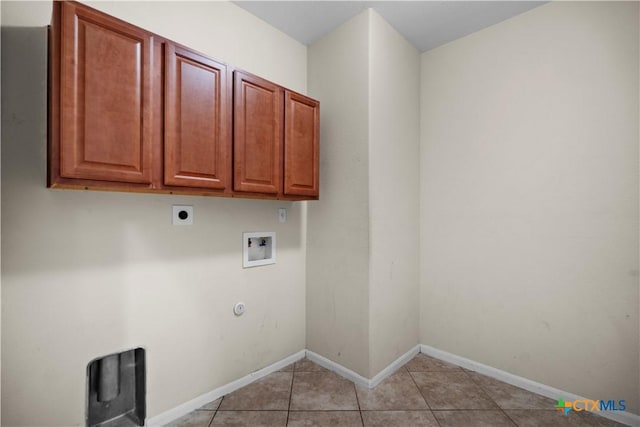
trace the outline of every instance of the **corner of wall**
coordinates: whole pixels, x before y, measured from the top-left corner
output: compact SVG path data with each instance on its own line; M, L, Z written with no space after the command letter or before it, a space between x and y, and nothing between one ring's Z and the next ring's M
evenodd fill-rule
M419 95L415 87L419 85L419 52L404 37L375 11L371 9L369 15L369 187L370 249L370 376L374 376L407 351L418 344L419 306L418 238L419 218ZM405 334L397 334L400 329Z
M368 140L368 12L362 12L308 48L308 86L310 95L321 101L321 144L320 175L321 199L308 204L307 259L307 345L308 349L364 376L368 375L369 344L368 327L369 323L368 288L369 239Z

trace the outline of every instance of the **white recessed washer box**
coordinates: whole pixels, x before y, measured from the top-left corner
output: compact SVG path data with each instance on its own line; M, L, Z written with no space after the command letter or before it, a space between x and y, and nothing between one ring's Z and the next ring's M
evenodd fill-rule
M276 232L243 232L243 266L244 268L275 264L276 260Z

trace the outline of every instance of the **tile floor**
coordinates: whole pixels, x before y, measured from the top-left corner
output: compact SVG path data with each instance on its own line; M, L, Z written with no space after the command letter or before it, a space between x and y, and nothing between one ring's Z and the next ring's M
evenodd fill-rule
M584 413L571 412L566 416L555 410L553 400L424 355L419 354L374 389L365 389L306 359L300 361L204 406L172 423L170 427L213 427L217 426L250 427L310 427L314 426L341 427L419 427L542 426L546 427L601 426L622 426L604 418Z

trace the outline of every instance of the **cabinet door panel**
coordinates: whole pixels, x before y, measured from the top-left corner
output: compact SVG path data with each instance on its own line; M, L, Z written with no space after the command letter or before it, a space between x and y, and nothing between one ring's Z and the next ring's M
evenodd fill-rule
M314 100L286 90L285 97L285 131L284 154L284 193L288 195L318 196L319 188L319 103Z
M151 111L150 106L151 36L145 32L120 21L67 2L62 5L61 66L61 145L60 172L63 177L138 183L151 183Z
M165 176L165 185L172 185L220 189L226 189L230 181L230 156L231 136L230 131L231 121L229 103L229 91L226 65L217 62L184 48L168 43L166 54L166 69Z
M283 119L283 89L279 86L260 78L243 72L234 71L234 190L240 191L275 194L281 193L282 179L282 147L283 131L282 127Z

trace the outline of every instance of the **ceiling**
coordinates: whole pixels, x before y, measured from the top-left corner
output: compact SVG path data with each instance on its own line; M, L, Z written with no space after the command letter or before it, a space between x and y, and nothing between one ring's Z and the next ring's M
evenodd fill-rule
M312 44L351 18L367 8L373 8L421 52L429 50L524 12L545 3L544 1L234 1L235 4L306 45Z

